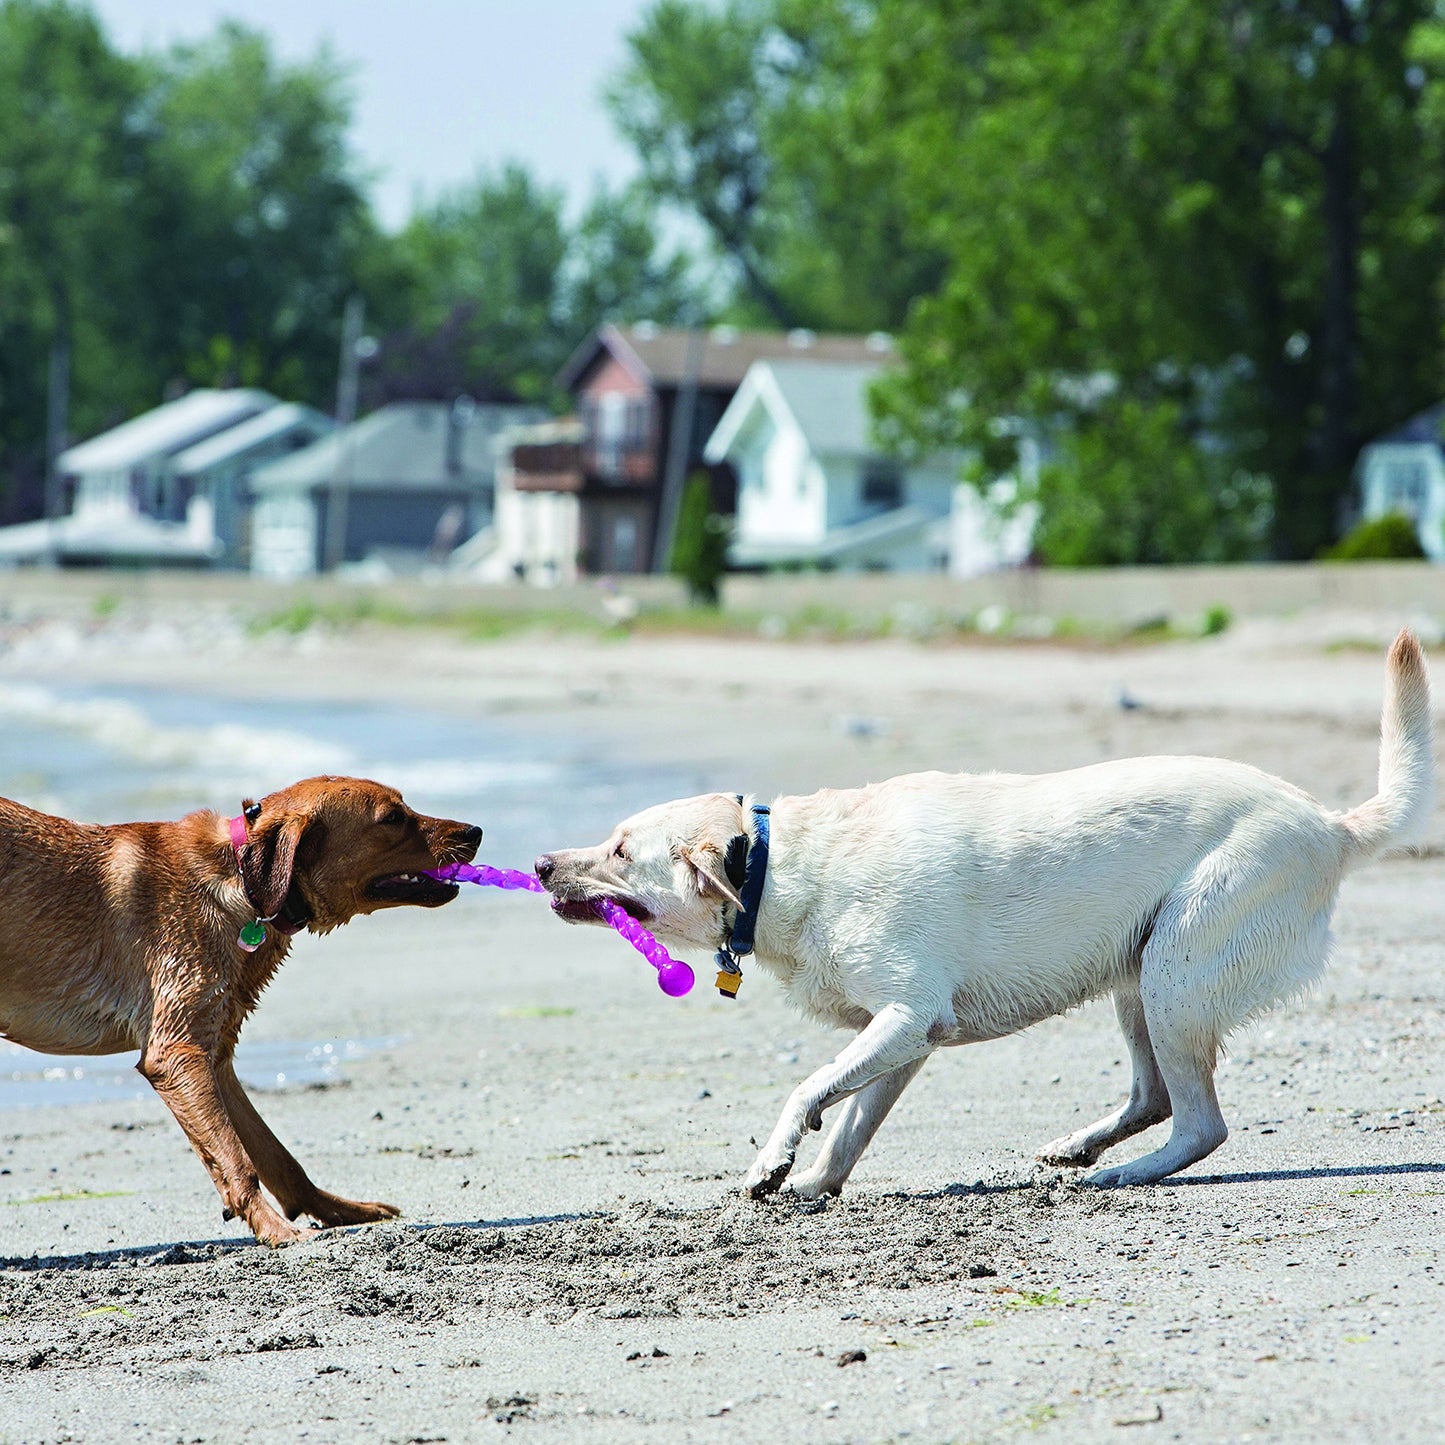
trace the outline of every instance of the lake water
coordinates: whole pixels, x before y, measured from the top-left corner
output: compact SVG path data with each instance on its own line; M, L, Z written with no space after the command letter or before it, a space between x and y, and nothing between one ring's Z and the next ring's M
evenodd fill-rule
M242 801L318 772L362 775L393 784L418 811L480 823L486 831L479 857L496 866L524 868L545 847L600 841L621 816L653 802L702 790L702 777L688 769L631 766L599 755L583 740L560 744L440 712L380 705L223 699L180 691L72 687L0 679L0 794L47 812L93 822L173 818L206 806L234 815ZM0 1107L139 1096L148 1088L133 1071L135 1054L89 1059L54 1059L0 1041ZM267 1087L294 1087L334 1076L349 1060L389 1041L337 1039L284 1042L238 1048L237 1070L247 1082Z

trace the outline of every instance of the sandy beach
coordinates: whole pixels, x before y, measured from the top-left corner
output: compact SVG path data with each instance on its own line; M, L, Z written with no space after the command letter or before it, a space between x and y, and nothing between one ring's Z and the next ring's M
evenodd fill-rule
M929 1063L835 1202L745 1202L736 1185L789 1090L842 1040L799 1019L756 969L733 1004L703 985L681 1002L662 997L644 964L608 932L562 927L530 896L474 891L439 912L382 915L299 945L247 1028L246 1042L359 1039L375 1045L319 1082L256 1094L265 1116L323 1186L401 1205L405 1219L270 1253L230 1222L175 1124L154 1097L0 1109L0 1441L747 1441L1440 1440L1445 1419L1445 815L1437 812L1427 848L1353 874L1341 894L1334 961L1318 991L1235 1036L1218 1081L1231 1138L1217 1154L1167 1184L1104 1196L1033 1160L1038 1145L1116 1105L1127 1091L1128 1063L1108 1003ZM479 643L420 628L254 633L220 609L186 616L121 609L103 616L29 615L0 625L0 685L115 686L351 703L381 698L641 768L668 767L706 786L770 794L857 783L917 768L1044 770L1148 751L1229 755L1281 774L1335 806L1373 791L1384 644L1401 619L1380 614L1240 623L1221 636L1125 648L516 634ZM538 850L597 838L537 837Z

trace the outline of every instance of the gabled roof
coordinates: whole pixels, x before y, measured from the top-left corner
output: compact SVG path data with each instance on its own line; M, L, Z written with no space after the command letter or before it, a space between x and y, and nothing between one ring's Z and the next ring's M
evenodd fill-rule
M277 399L261 389L241 388L221 390L202 387L62 452L57 462L61 471L68 474L123 471L158 458L165 458L275 405Z
M1445 401L1416 415L1392 430L1374 439L1372 443L1430 443L1440 446L1445 440Z
M558 385L570 391L579 386L601 358L610 353L642 382L658 387L677 387L688 375L691 347L700 346L696 362L698 385L714 389L732 389L740 384L751 365L758 360L787 358L882 363L893 356L893 340L882 332L869 335L822 334L801 330L786 332L743 331L725 326L694 330L660 327L644 322L624 327L607 322L582 343L556 376Z
M754 363L706 444L704 455L710 463L724 461L740 436L763 413L781 428L790 421L800 429L814 455L867 456L877 452L871 440L867 385L885 369L879 361L764 360Z
M863 557L879 549L898 545L940 524L944 520L916 506L905 506L891 509L849 525L832 529L823 537L811 542L785 542L753 541L737 538L730 544L728 556L734 566L765 566L791 562L843 563Z
M281 403L187 448L174 458L173 464L177 475L185 477L201 473L219 464L242 456L293 431L308 431L312 439L325 435L334 425L330 418L314 408L296 403Z
M483 485L492 481L496 462L494 441L499 431L522 422L541 419L546 413L540 408L515 405L480 405L471 410L469 423L460 428L460 474L448 470L448 445L453 405L440 402L399 402L386 405L342 431L336 431L309 447L260 467L250 476L253 490L311 489L332 484L341 459L348 487L365 490L424 490Z

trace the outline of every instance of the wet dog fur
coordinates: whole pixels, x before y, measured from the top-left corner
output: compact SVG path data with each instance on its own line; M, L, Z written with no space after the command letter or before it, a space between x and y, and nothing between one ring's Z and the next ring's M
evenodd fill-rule
M92 825L57 818L0 798L0 1037L45 1053L94 1054L140 1049L139 1070L161 1096L210 1173L229 1217L240 1216L264 1244L281 1245L312 1233L291 1222L304 1214L324 1225L356 1224L396 1216L394 1205L346 1199L318 1188L262 1120L237 1079L231 1060L242 1025L287 954L291 938L273 925L254 953L239 948L238 931L255 918L279 915L322 934L361 914L406 905L436 907L456 896L457 887L422 876L424 870L474 856L482 830L466 823L417 815L390 787L363 779L317 776L248 803L246 843L234 850L226 818L207 810L174 821Z

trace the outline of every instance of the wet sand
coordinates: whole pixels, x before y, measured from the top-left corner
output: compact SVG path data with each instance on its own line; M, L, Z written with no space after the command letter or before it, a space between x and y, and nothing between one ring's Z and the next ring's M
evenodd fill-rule
M702 987L680 1002L662 997L643 963L610 933L558 926L531 897L474 891L439 913L383 915L300 944L246 1030L252 1040L398 1037L324 1085L256 1095L269 1121L325 1187L401 1204L406 1219L269 1253L231 1224L173 1122L155 1099L12 1110L0 1115L0 1438L18 1441L449 1440L1114 1440L1437 1440L1445 1429L1445 1210L1445 825L1438 813L1426 856L1385 860L1347 881L1336 918L1337 955L1318 991L1235 1036L1218 1082L1232 1137L1214 1156L1165 1185L1102 1196L1032 1159L1037 1146L1120 1102L1128 1066L1107 1004L930 1062L863 1159L845 1196L824 1206L742 1201L736 1184L790 1088L841 1041L794 1016L756 969L733 1004ZM358 697L387 694L563 739L585 731L610 757L687 761L709 785L769 793L855 783L918 767L1045 769L1144 751L1223 753L1280 773L1336 805L1372 791L1386 617L1250 623L1212 640L1126 649L529 638L472 646L423 632L254 638L213 618L116 617L91 623L33 621L5 638L0 677ZM1120 1148L1119 1158L1151 1148L1159 1130Z

